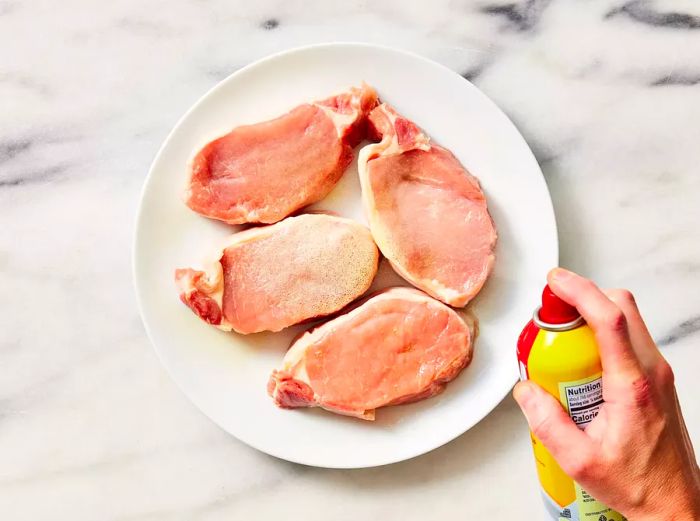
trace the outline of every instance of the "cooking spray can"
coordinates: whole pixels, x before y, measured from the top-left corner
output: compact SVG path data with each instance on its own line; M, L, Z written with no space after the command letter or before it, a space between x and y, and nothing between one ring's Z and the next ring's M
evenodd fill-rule
M603 402L601 363L594 335L576 309L558 298L547 285L542 294L542 305L537 308L518 339L517 352L521 380L529 379L539 385L557 399L580 429L584 429L596 417ZM624 521L624 517L593 498L563 471L548 451L531 431L530 433L537 470L548 519L554 521Z

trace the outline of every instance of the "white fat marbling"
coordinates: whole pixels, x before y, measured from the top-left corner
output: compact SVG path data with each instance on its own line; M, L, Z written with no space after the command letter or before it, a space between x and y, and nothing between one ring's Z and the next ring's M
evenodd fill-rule
M510 397L476 427L452 443L425 456L381 469L334 471L297 466L265 456L231 438L194 409L165 374L152 351L136 311L130 273L131 238L138 194L151 160L172 125L200 95L234 70L264 55L293 46L329 40L359 40L408 48L444 63L471 79L512 117L536 153L552 192L560 229L562 263L608 285L631 287L674 368L691 436L700 444L700 404L697 400L700 359L700 6L696 0L598 0L328 1L40 1L0 0L0 289L0 518L13 521L182 520L535 519L541 514L525 424Z

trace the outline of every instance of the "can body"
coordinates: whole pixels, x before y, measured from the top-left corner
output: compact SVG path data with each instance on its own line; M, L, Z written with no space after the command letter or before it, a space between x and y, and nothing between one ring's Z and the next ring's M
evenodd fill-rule
M594 419L603 403L602 384L602 370L596 342L592 330L585 324L567 331L552 331L541 328L531 320L523 331L518 342L518 360L521 379L530 379L558 399L578 427L583 429ZM534 434L530 433L537 470L548 518L554 521L624 521L624 517L593 498L565 473Z

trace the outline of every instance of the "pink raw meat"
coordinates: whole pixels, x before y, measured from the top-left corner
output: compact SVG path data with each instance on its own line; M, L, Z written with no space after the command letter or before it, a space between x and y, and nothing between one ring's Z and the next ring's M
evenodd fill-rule
M267 389L277 405L283 408L309 407L318 406L333 412L373 421L376 408L421 400L437 394L470 363L472 355L472 332L456 312L442 303L415 289L396 287L378 293L348 312L304 334L293 343L285 357L281 369L273 371Z
M274 223L303 207L320 200L335 186L352 159L352 148L363 138L366 116L377 103L376 91L364 84L325 100L299 106L282 116L269 121L239 127L224 136L209 143L199 151L193 160L186 198L187 205L197 213L232 224L253 223Z
M287 219L273 225L254 228L231 235L220 248L216 249L210 263L204 271L188 268L176 270L175 277L181 300L206 322L227 331L233 330L245 334L263 331L277 331L305 320L334 313L364 293L369 287L377 270L379 253L367 228L351 220L324 214L305 214Z
M428 137L413 123L383 103L371 112L369 118L370 129L381 138L381 142L365 146L360 153L358 166L365 208L374 238L381 251L400 275L412 284L448 304L459 307L465 306L481 289L492 270L497 233L488 211L486 201L477 179L468 172L451 152L430 142Z

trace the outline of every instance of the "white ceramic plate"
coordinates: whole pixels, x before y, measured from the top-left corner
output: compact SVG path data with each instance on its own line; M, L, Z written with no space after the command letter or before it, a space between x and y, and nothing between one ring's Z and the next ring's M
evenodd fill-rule
M148 333L161 360L181 389L207 416L241 441L273 456L308 465L343 468L376 466L404 460L430 451L460 435L486 416L505 396L517 378L515 344L519 332L535 307L547 270L558 263L557 228L548 191L535 158L510 120L478 89L451 70L413 54L372 45L339 43L306 47L271 56L234 73L201 98L170 133L154 161L144 187L138 216L134 250L134 274L140 309ZM499 233L495 271L473 307L481 323L473 363L441 395L415 404L379 409L375 423L338 416L319 409L282 410L275 407L266 392L267 376L277 367L298 327L276 334L239 335L223 333L203 323L180 302L173 281L174 268L195 265L217 239L231 232L231 227L196 215L181 202L190 158L199 147L236 126L272 118L305 101L322 98L365 80L376 88L382 98L424 129L435 141L451 150L482 183ZM317 206L363 221L356 167L352 165L334 191ZM375 287L399 281L385 265ZM443 240L451 240L448 228Z

